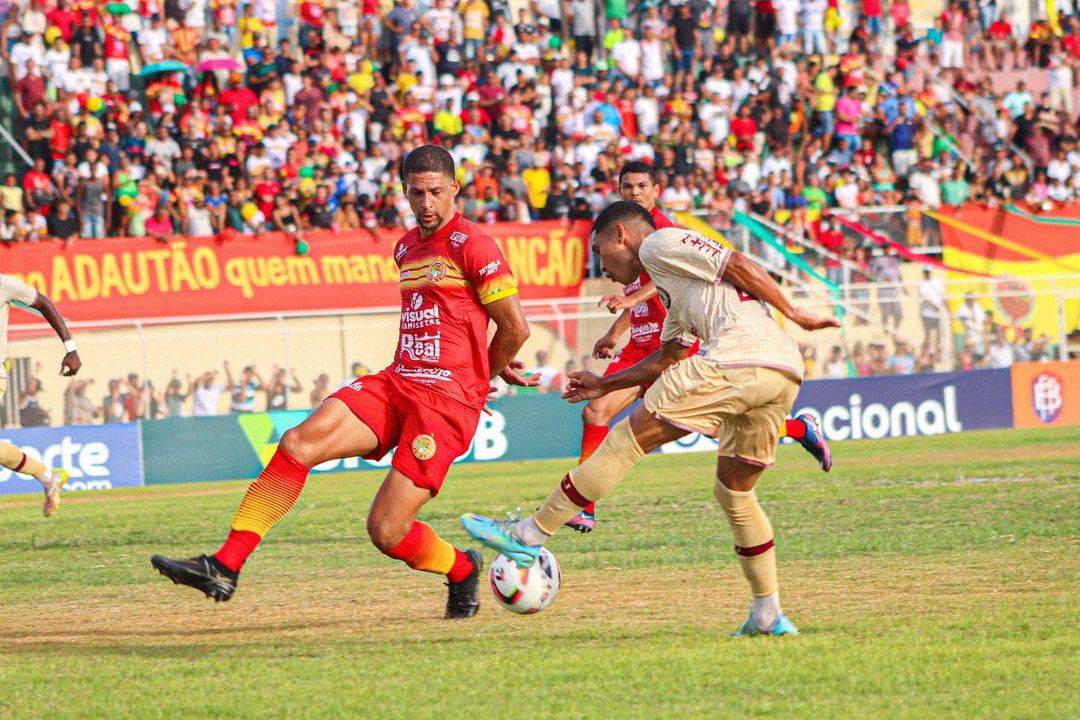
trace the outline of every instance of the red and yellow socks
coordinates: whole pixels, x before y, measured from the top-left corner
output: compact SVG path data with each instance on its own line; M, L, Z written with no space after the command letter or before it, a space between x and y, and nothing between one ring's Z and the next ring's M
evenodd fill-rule
M608 424L600 425L585 424L583 427L579 464L585 462L596 450L602 444L609 431Z
M395 546L384 553L388 556L405 562L411 569L445 575L451 583L463 581L474 569L474 565L466 554L441 538L429 525L415 520L407 535Z
M310 469L296 460L284 450L279 447L266 467L259 476L249 487L233 519L231 532L222 547L214 556L220 563L237 573L267 532L291 510L303 490Z

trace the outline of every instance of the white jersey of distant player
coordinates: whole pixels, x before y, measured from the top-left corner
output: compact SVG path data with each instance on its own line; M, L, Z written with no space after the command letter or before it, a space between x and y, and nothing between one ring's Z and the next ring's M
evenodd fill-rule
M9 303L17 301L27 306L31 305L37 300L38 292L33 288L13 275L0 274L0 324L0 378L6 378L7 376L4 364L7 358L8 342L7 343L9 312Z
M777 369L801 380L805 370L797 344L776 322L768 305L721 279L733 251L698 233L680 228L664 228L654 232L644 239L639 252L641 262L657 287L661 301L668 309L661 337L661 343L679 339L689 346L695 337L702 341L701 356L723 367L761 366Z

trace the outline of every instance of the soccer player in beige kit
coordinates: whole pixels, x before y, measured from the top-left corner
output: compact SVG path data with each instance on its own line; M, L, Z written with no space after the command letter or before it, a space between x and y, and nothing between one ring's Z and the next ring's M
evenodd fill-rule
M513 559L521 567L531 566L547 539L586 505L607 495L646 452L696 431L719 441L715 493L735 537L735 550L754 597L750 615L735 635L796 635L797 627L781 612L772 526L756 498L754 486L764 470L773 463L779 435L801 385L804 366L797 345L773 319L769 305L808 331L840 325L835 319L820 317L793 305L764 269L741 254L695 232L678 228L656 229L649 212L636 203L620 201L602 211L593 225L593 244L606 274L615 281L629 284L645 270L651 276L668 311L662 331L660 349L627 370L602 378L587 372L573 374L564 397L574 403L595 398L617 389L652 384L639 408L613 428L593 456L567 474L532 517L499 521L472 514L462 516L462 524L475 539ZM688 358L688 348L700 338L703 351Z
M0 274L0 376L0 402L6 393L8 380L5 364L7 355L8 306L13 302L18 302L27 307L39 311L64 344L65 352L61 366L61 376L74 376L82 365L74 342L62 316L49 298L13 275ZM68 479L68 471L58 468L47 468L36 459L28 456L15 446L6 442L0 442L0 465L15 471L33 476L43 485L45 496L43 512L46 517L50 516L59 505L61 489Z

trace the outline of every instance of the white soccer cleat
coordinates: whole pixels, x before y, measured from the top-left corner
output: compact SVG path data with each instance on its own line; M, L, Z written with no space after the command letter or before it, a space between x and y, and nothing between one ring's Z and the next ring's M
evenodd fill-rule
M69 471L59 468L51 468L42 481L44 487L45 497L43 508L43 513L45 517L50 517L58 507L60 503L60 497L61 491L67 482L70 476Z

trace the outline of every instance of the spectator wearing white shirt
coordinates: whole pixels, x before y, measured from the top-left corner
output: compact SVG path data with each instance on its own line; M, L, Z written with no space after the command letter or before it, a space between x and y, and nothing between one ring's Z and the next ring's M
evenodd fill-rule
M615 44L611 52L616 68L620 74L632 81L636 81L641 74L642 60L642 50L641 45L631 34L627 34L622 41Z
M973 294L969 293L965 296L965 301L956 314L956 320L961 323L964 330L963 345L972 347L976 359L981 361L986 352L984 328L986 317L986 312L976 301Z
M946 290L941 278L933 276L930 268L924 268L922 277L916 285L916 292L920 305L920 316L923 327L923 344L933 347L940 347L941 331L941 322L943 317L948 315L948 307L946 301Z
M654 84L663 79L666 71L664 56L664 42L651 27L644 31L644 37L640 44L642 63L642 77L647 83Z
M993 330L992 339L987 351L987 366L992 369L1004 369L1010 367L1013 363L1015 359L1013 346L1008 341L1005 336L1005 332L999 326L995 326Z
M803 0L801 8L801 15L803 30L803 50L806 55L822 55L827 53L828 49L824 24L824 20L828 5L827 0Z
M659 131L660 117L660 104L652 87L647 85L643 90L641 95L634 101L633 109L638 123L639 130L648 137L655 134Z
M800 5L799 0L774 0L778 41L778 46L796 43Z
M673 184L664 189L661 195L661 201L664 208L673 212L686 212L692 209L693 203L693 194L687 185L685 177L681 175L676 175Z

